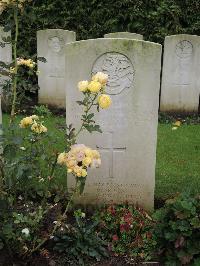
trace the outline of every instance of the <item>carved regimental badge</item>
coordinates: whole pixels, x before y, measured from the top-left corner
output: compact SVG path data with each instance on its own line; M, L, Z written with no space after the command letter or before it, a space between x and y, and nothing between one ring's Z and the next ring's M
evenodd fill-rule
M191 56L193 52L193 46L191 42L186 40L182 40L184 41L179 41L181 42L177 43L176 48L176 53L178 57L182 58L186 58Z
M130 88L134 80L135 72L134 68L131 62L125 55L119 53L113 52L109 52L111 53L106 53L100 56L95 62L93 66L92 73L93 75L97 73L98 72L102 72L108 74L108 81L106 89L106 92L111 95L114 95L119 94L125 89L126 89Z
M62 49L64 46L64 41L63 39L56 36L52 36L54 37L49 37L48 40L48 45L52 52L57 53L59 53Z

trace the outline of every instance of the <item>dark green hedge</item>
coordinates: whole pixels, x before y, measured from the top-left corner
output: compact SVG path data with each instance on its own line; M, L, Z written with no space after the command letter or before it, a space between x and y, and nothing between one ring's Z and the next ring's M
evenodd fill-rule
M182 33L195 34L200 35L200 0L33 0L26 9L22 21L20 28L21 32L20 39L20 55L33 55L36 51L36 31L49 28L61 28L76 31L78 40L83 39L102 37L105 33L119 31L128 31L143 34L145 39L161 43L163 43L164 37L167 35ZM4 13L0 19L2 25L8 18L8 13Z

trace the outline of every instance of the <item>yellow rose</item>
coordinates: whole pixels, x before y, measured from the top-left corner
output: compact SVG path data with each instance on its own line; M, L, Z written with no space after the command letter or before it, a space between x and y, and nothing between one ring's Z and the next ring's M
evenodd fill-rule
M16 74L16 70L15 67L10 67L10 73L12 74Z
M181 125L181 121L177 120L174 124L174 126L180 127Z
M38 125L35 121L31 127L31 130L35 132L35 133L39 133L39 130Z
M105 86L108 80L108 75L101 72L97 72L92 78L92 80L100 82L103 86Z
M40 133L46 133L47 132L47 128L43 125L40 125Z
M87 167L91 164L92 160L91 157L85 157L82 162L83 165Z
M91 157L91 159L93 155L92 150L93 149L87 148L84 150L84 152L86 156L87 157Z
M99 159L100 158L100 154L97 150L93 150L92 152L94 160L95 159Z
M33 115L29 117L33 119L35 120L38 120L40 118L36 115Z
M47 132L47 128L41 124L39 124L35 122L34 122L31 127L31 130L36 133L39 134Z
M68 168L72 168L76 165L76 161L74 160L70 160L66 162Z
M88 90L91 92L96 93L100 91L101 87L101 83L97 81L91 81L88 86Z
M75 174L78 176L76 177L81 177L83 175L80 173Z
M79 177L83 176L82 175L82 169L83 171L82 167L76 166L75 166L73 170L75 174Z
M68 168L67 171L68 173L72 173L73 170L70 168Z
M91 168L96 168L100 167L101 163L101 159L95 159L92 161Z
M87 175L87 171L84 169L82 169L81 174L82 177L86 177Z
M21 127L19 128L25 128L29 126L33 123L33 121L31 117L27 117L23 118L20 122L19 126Z
M105 109L109 107L110 107L110 106L112 102L110 96L106 95L107 94L103 94L98 97L98 102L99 106L103 109Z
M83 92L87 91L88 85L89 84L87 80L83 81L81 81L78 83L78 87L79 91Z
M64 152L59 154L57 159L57 163L62 165L66 163L66 153Z
M22 58L18 58L20 59L17 59L17 63L20 67L20 65L24 65L30 68L33 68L35 65L35 61L34 63L32 59L27 59L27 60Z

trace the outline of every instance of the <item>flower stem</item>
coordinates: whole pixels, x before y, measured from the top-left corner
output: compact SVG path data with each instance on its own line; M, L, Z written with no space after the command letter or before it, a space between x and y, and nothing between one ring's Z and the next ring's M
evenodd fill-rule
M88 114L88 113L92 107L94 103L95 99L96 101L97 95L95 95L91 102L86 106L86 110L84 111L86 118ZM83 121L80 128L74 136L73 139L76 139L77 137L81 132L84 128L85 119L84 121L83 119Z
M17 95L17 74L18 70L17 59L17 46L19 30L18 19L18 2L17 0L16 7L14 7L14 13L15 31L15 38L13 46L14 66L15 64L15 74L13 79L12 90L12 103L10 119L10 125L13 121L15 116L15 110Z
M54 174L57 163L58 154L56 154L54 161L51 168L50 175L51 180L52 179Z
M75 189L69 200L65 210L61 217L57 222L54 227L51 233L48 237L44 238L42 242L39 243L36 247L31 250L30 254L33 254L31 253L35 252L40 249L40 247L44 245L46 243L50 236L53 236L56 231L65 217L66 214L69 210L72 204L74 199L77 192L77 182L75 188Z

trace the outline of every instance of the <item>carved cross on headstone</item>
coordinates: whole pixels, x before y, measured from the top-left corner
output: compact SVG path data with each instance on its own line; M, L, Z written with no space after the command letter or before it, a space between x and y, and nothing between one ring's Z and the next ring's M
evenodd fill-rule
M109 178L114 178L114 166L115 168L114 161L114 154L117 153L125 152L126 148L127 147L114 147L113 136L113 132L107 132L110 133L111 137L111 141L109 141L109 143L108 147L104 147L96 145L96 148L100 151L108 151L109 153Z

